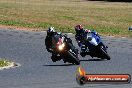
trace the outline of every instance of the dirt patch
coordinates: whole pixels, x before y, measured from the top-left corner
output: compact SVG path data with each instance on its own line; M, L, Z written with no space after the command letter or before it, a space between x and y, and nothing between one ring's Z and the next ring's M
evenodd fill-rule
M4 25L0 25L0 29L6 29L15 30L19 30L32 31L39 31L41 29L31 28L22 27L14 26L10 26Z

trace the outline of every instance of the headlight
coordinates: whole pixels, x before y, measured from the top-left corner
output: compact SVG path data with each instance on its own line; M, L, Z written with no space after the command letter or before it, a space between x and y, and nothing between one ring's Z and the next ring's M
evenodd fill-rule
M65 45L64 43L58 46L59 51L60 50L64 50L63 49Z

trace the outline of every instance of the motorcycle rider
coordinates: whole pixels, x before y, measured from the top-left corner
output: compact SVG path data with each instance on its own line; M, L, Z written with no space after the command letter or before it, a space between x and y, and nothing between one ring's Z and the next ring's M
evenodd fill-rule
M78 44L78 45L81 49L80 55L83 57L85 56L84 52L85 53L89 54L89 50L86 46L85 44L84 35L87 33L91 33L95 35L95 36L99 36L97 32L94 30L92 31L88 29L84 29L82 25L78 24L80 25L76 25L75 28L76 33L75 38ZM104 45L103 42L102 44Z
M52 40L54 36L55 38L55 35L59 35L64 37L65 39L65 40L70 47L73 51L78 52L77 48L76 50L73 44L71 39L66 36L68 35L63 35L59 32L55 32L55 31L54 27L49 27L49 29L47 31L47 35L45 41L46 48L48 52L52 53L52 54L51 58L53 62L55 62L62 59L61 58L59 55L58 57L56 53L54 53L53 48Z
M52 37L58 33L56 31L55 33L54 27L49 27L49 29L47 31L47 35L45 41L45 43L47 51L52 53Z

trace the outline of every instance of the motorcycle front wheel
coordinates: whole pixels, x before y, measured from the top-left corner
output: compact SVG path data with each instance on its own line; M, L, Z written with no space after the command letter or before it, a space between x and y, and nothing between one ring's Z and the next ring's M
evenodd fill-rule
M100 47L100 52L101 50L102 56L103 58L101 59L105 59L110 60L111 59L107 52L102 48L104 47Z
M80 61L79 58L74 55L69 51L68 50L68 55L70 59L70 62L77 65L80 65Z

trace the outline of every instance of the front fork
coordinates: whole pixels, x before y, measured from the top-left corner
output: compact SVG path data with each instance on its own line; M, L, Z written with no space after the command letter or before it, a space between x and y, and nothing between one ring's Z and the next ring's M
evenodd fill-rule
M101 41L99 44L99 46L103 46L103 49L106 51L108 47L109 46L105 46Z

